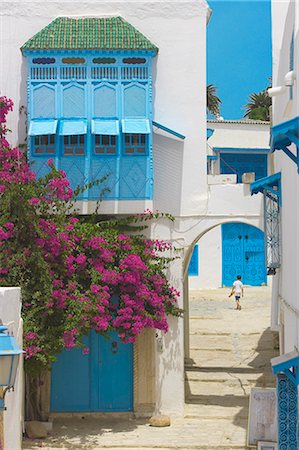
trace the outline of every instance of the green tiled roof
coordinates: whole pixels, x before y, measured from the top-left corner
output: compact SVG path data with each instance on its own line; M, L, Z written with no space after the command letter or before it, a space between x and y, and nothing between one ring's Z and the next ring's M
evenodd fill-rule
M21 48L22 51L27 50L90 50L94 49L105 50L152 50L157 52L158 48L152 43L140 32L126 21L120 17L98 18L81 18L77 19L64 17L58 17L25 43Z

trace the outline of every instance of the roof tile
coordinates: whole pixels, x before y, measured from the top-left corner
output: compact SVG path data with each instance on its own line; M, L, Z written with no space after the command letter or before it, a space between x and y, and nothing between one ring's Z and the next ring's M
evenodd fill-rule
M76 18L58 17L25 43L21 48L22 51L27 50L90 50L94 49L103 50L150 50L158 52L158 48L152 43L139 31L121 17L97 18Z

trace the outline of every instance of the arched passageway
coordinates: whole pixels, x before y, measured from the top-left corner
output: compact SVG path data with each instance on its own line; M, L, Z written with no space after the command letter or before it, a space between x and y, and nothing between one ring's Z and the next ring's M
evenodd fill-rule
M190 271L199 283L200 289L196 290L196 282L189 291L188 282L192 285L192 276L188 276L187 269L184 286L185 290L184 294L188 301L185 305L185 416L202 421L202 427L207 429L217 421L217 433L221 434L221 443L234 448L245 448L249 410L249 395L253 387L274 388L275 379L271 372L270 359L278 354L275 348L275 337L269 327L271 295L270 288L266 284L266 271L264 259L263 232L250 224L242 222L231 222L216 225L203 232L193 242L185 261L186 266L194 264L191 256L194 247L198 242L198 263L197 270ZM228 298L231 285L237 274L241 274L245 284L245 295L241 302L242 310L235 310L235 297ZM204 280L199 278L208 277L210 271L216 272L217 276L210 276L208 289L204 289Z

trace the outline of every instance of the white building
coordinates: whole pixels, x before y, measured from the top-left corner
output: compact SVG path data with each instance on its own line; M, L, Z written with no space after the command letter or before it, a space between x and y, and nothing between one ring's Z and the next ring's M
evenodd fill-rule
M245 224L248 219L259 219L259 228L263 222L263 206L261 197L252 199L249 185L253 180L257 180L273 172L273 158L270 154L269 136L270 124L262 121L244 120L212 120L208 121L207 159L208 169L207 181L209 194L213 194L213 189L218 189L219 204L228 188L232 194L232 202L236 202L235 206L238 211L238 217L232 218L235 222L216 227L204 235L196 245L189 267L189 289L216 288L224 286L231 286L237 274L241 275L244 283L250 285L262 285L267 283L264 253L264 236L262 231L251 225ZM226 216L231 216L231 206L227 206Z
M101 108L93 110L95 96L87 108L83 99L86 91L100 97L104 93L111 97L111 89L116 92L116 85L121 87L123 93L129 85L135 86L133 90L140 100L145 96L148 107L129 114L135 125L144 127L137 133L149 135L148 140L140 140L139 145L146 162L143 167L132 158L131 165L123 168L121 154L113 150L119 175L112 187L113 195L102 202L101 212L105 214L128 214L141 213L147 208L173 214L176 222L159 221L151 225L151 237L173 241L181 256L170 267L169 276L173 284L181 293L180 306L186 310L184 319L170 318L170 331L166 336L149 332L142 335L131 353L129 388L132 392L132 403L121 410L132 410L137 414L150 414L154 411L175 416L184 415L184 357L189 355L188 332L188 266L195 243L221 225L235 222L263 230L261 198L250 196L248 184L228 182L217 174L217 169L207 177L206 118L206 27L210 11L204 0L159 0L144 2L117 0L88 1L86 2L2 2L1 27L2 31L0 81L1 93L14 100L15 108L8 127L12 129L13 144L24 142L26 134L24 117L19 118L18 109L24 106L28 106L30 151L36 151L42 162L44 147L51 152L52 140L38 140L46 134L43 121L51 125L49 135L59 139L59 152L53 154L59 165L69 148L76 146L78 161L67 171L69 176L76 176L89 167L84 151L89 152L95 129L103 129ZM120 51L132 51L135 61L125 62L125 55L107 47L92 49L49 45L55 37L57 23L80 23L87 18L127 21L137 37L142 34L149 46L141 55L136 45ZM259 136L244 146L247 124L212 123L210 127L215 129L213 157L219 154L226 158L228 148L262 149L262 155L267 154L266 132L267 124L248 126L260 128ZM81 383L73 396L64 389L61 398L66 403L58 408L55 399L51 399L51 412L82 411L80 401L70 407L66 402L71 398L76 400L83 387ZM110 134L120 136L129 125L124 109L124 116L113 113L109 120ZM87 141L64 141L69 123L76 121ZM222 138L220 143L215 142L219 131L224 137L227 126L234 128L235 142ZM82 214L91 211L95 200L91 197L81 199ZM130 195L121 190L120 180L129 176ZM123 70L131 63L144 65L140 71ZM108 64L119 68L122 79L115 78L117 71L109 69ZM85 411L98 411L102 409L84 404ZM99 140L98 153L107 145ZM105 62L104 72L94 66ZM111 138L109 148L116 145ZM43 41L44 32L50 40ZM86 72L90 77L86 86ZM82 110L76 110L80 102ZM19 49L23 45L23 56ZM93 57L93 51L100 53ZM47 70L53 63L53 70ZM146 153L144 143L148 145Z
M273 122L271 133L271 148L274 153L274 163L275 175L253 184L252 189L253 193L263 192L265 200L265 220L268 268L274 273L272 299L272 329L279 329L281 356L272 360L273 371L277 375L278 411L278 433L279 449L298 449L298 383L299 357L298 353L299 339L299 286L298 282L299 264L299 161L298 157L299 147L299 93L298 86L299 64L299 0L284 1L272 0L272 36L273 58L273 87L269 92L273 99L273 105L272 110Z

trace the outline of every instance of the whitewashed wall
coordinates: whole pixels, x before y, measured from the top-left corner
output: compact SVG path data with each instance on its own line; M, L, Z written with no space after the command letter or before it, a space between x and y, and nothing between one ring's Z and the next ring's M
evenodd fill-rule
M14 144L24 141L25 133L24 120L19 120L18 109L26 103L26 63L19 49L22 44L58 16L101 16L105 15L122 16L159 47L159 53L154 64L154 81L153 92L154 120L187 136L184 142L156 135L154 139L154 202L106 202L101 211L119 214L142 212L146 208L173 213L176 217L175 227L170 227L169 223L152 227L152 237L170 238L182 248L182 256L194 238L193 234L198 231L188 225L205 210L207 201L206 163L206 28L208 9L205 0L153 0L149 1L99 0L75 1L42 0L17 2L2 1L0 14L1 26L0 79L1 92L14 100L15 110L7 126L13 130L12 139ZM184 407L184 375L183 320L173 318L170 333L164 337L163 351L156 354L157 364L157 410L174 415L182 415ZM173 264L169 275L175 285L182 291L183 276L182 271L182 259ZM182 216L187 218L187 229L183 229ZM84 204L85 211L86 212L89 206Z
M198 243L199 249L199 272L198 276L189 276L189 287L191 290L217 288L222 286L222 248L221 227L219 226L204 235Z
M23 429L23 384L24 380L22 358L20 358L20 363L18 369L14 392L6 392L5 403L7 409L4 413L4 450L20 450L21 448L22 433ZM8 325L9 331L12 331L21 349L22 347L22 332L21 307L20 288L0 288L0 317L2 320L4 325Z
M282 171L282 206L281 210L282 232L281 246L282 250L282 265L276 276L272 299L272 325L276 325L278 317L277 312L280 306L279 321L281 328L281 353L288 352L299 346L299 283L298 279L299 267L299 177L296 164L287 156L280 151L275 151L275 171ZM298 77L293 88L293 101L289 97L289 89L282 95L273 98L273 126L299 116L299 94L298 87L299 65L299 32L299 0L287 1L272 0L272 30L273 52L273 86L280 86L284 84L284 76L289 70L290 45L292 32L294 31L295 40L294 61L294 69ZM291 150L295 151L294 145Z

